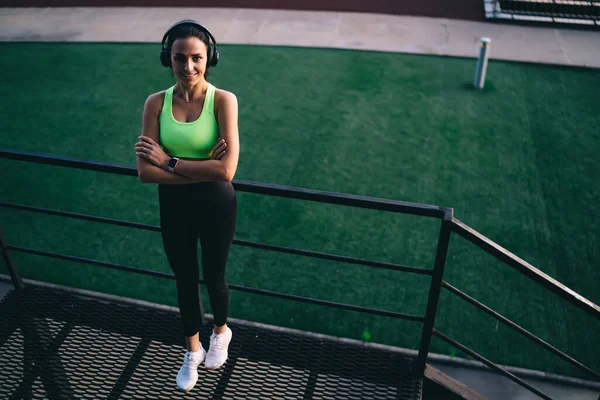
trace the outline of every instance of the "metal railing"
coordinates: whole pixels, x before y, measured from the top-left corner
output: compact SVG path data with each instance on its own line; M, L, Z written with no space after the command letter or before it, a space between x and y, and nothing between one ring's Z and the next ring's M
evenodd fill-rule
M496 18L520 20L529 20L542 22L563 23L573 23L600 26L600 1L594 0L484 0L484 6L487 18Z
M427 269L266 244L234 239L235 245L328 260L431 276L431 281L425 315L419 316L341 303L230 284L230 289L245 292L354 311L423 323L418 354L413 362L412 371L418 376L423 376L432 337L435 336L455 347L545 399L551 398L508 371L434 328L435 317L442 288L466 301L596 379L600 379L600 374L549 344L520 326L444 281L443 276L451 235L457 234L545 288L550 290L600 321L600 307L516 256L455 218L451 208L305 189L276 185L234 180L233 185L238 191L324 203L392 212L440 219L441 223L433 269ZM133 166L95 162L56 156L4 149L0 149L0 158L24 161L135 177L138 173ZM172 274L146 270L100 261L9 245L0 228L0 244L4 259L15 287L19 289L23 288L23 283L11 255L12 251L44 256L169 279L175 279ZM156 226L30 206L0 202L1 207L28 211L158 232L160 228Z

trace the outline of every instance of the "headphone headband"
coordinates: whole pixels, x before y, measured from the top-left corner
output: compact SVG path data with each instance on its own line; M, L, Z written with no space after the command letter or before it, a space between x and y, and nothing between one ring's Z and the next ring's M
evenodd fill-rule
M203 26L197 21L187 19L189 20L182 20L174 24L167 30L163 36L161 43L161 55L160 53L161 63L166 67L171 67L170 59L170 55L165 45L168 40L169 36L173 29L181 25L191 25L195 26L209 36L208 53L207 68L211 66L216 66L219 58L219 53L217 49L217 45L216 41L210 31ZM210 44L212 40L212 49Z
M207 29L198 22L194 20L183 20L178 22L177 22L170 27L165 33L162 40L161 45L161 46L164 50L165 41L166 42L171 31L176 27L182 25L188 24L197 26L198 28L207 34L214 45L215 46L217 45L216 41L208 29Z

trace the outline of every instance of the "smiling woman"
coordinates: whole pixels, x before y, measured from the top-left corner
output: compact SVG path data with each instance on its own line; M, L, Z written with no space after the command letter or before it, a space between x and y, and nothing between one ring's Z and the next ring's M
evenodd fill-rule
M144 107L141 136L135 146L138 173L141 183L158 183L162 240L167 257L176 278L179 305L187 348L182 366L176 380L179 390L190 391L198 379L197 367L204 362L207 369L216 369L226 361L232 334L226 323L228 314L229 292L225 277L225 270L237 220L237 201L231 181L237 168L239 153L238 120L237 100L234 94L215 87L208 82L208 69L217 65L219 55L214 39L208 30L195 21L185 20L174 24L163 36L160 60L165 67L171 68L177 81L174 86L149 96ZM198 340L201 321L197 240L201 242L203 276L206 283L214 316L214 327L207 353Z

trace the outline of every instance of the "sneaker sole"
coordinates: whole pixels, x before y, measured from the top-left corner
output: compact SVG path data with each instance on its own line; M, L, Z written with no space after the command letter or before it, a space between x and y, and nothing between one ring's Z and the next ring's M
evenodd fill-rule
M193 386L188 389L184 389L178 386L177 389L182 392L186 393L190 391L194 388L195 385Z
M188 388L186 389L183 388L178 385L177 384L177 389L182 392L184 392L186 393L190 391L196 386L197 382L197 380L195 383Z
M228 358L228 355L222 363L212 367L209 367L205 365L205 368L210 371L215 370L219 368L223 365L224 365Z

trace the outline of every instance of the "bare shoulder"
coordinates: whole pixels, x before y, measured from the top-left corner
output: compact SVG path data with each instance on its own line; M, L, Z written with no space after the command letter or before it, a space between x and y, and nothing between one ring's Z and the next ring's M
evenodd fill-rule
M156 112L160 112L163 103L166 90L163 90L152 94L147 97L145 104L145 108L149 111Z
M232 117L237 118L238 111L238 107L237 98L234 93L221 89L216 88L215 93L215 106L214 104L215 112L215 116L218 122L223 117L227 118Z
M237 104L237 99L236 95L232 92L222 89L216 88L215 93L215 102L218 108L220 106L225 106L228 104Z
M165 90L149 95L145 102L142 120L142 136L147 136L157 141L159 137L159 117L162 110L162 106L164 98Z

